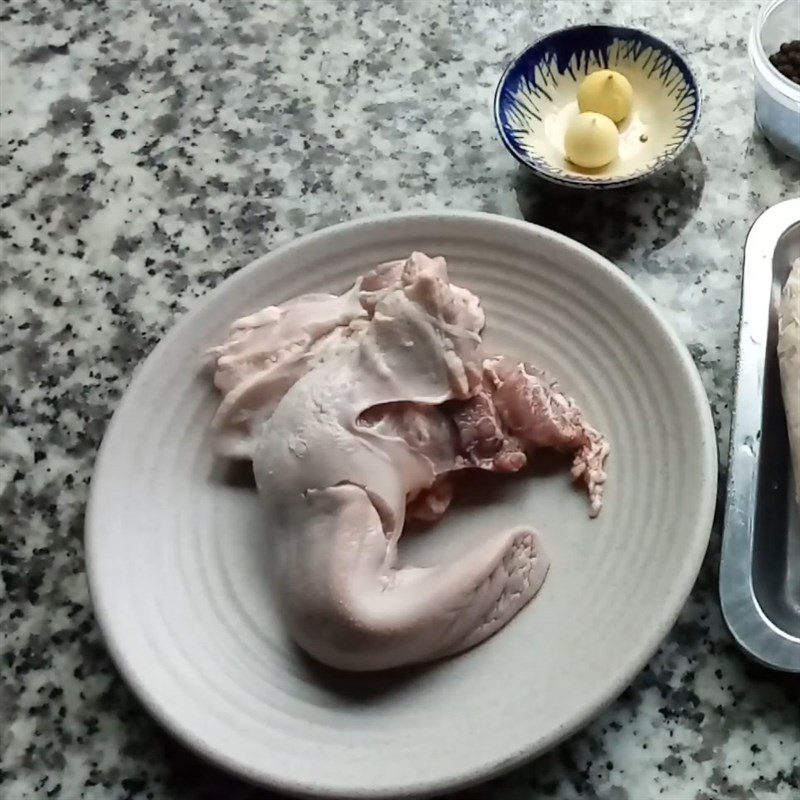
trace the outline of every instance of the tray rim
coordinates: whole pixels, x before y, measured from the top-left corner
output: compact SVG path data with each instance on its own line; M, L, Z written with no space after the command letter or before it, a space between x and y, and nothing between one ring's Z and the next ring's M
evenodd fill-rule
M752 397L763 398L764 380L763 355L768 330L773 277L772 258L781 238L800 221L800 198L791 198L770 207L756 219L747 235L744 251L740 320L734 396L734 409L731 432L719 583L722 611L729 630L740 647L752 658L765 666L782 671L800 673L800 639L779 627L765 614L755 593L752 572L759 464L761 455L762 403L752 403Z

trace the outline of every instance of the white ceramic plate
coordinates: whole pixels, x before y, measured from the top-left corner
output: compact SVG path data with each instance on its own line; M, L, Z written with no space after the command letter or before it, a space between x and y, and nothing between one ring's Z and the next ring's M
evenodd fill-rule
M707 544L717 487L714 431L703 387L688 354L640 291L608 261L569 239L523 222L476 213L394 215L341 225L307 236L253 263L217 288L176 326L139 369L112 421L97 460L86 526L88 573L97 616L119 668L149 711L173 733L211 761L264 784L293 792L350 798L418 795L476 782L542 752L575 731L623 690L665 636L691 589ZM453 279L479 293L488 314L488 345L532 360L550 370L612 444L605 510L590 521L585 494L573 489L565 470L499 483L488 502L462 504L427 534L407 538L407 551L417 564L437 559L477 541L487 531L523 522L536 524L551 555L552 567L541 593L505 630L471 652L430 667L383 675L337 675L305 659L285 637L265 580L266 539L253 486L233 479L212 456L208 429L218 398L200 364L203 351L220 340L234 317L303 292L344 289L355 276L381 261L404 256L414 249L447 256Z

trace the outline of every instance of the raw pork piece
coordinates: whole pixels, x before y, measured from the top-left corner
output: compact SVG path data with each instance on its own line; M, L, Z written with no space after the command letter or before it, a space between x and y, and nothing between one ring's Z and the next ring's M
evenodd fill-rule
M343 669L375 670L441 658L478 644L506 624L539 590L550 566L537 536L529 527L488 534L484 543L450 563L430 568L399 567L396 546L407 516L433 520L445 512L451 498L453 473L469 468L513 473L525 466L530 450L546 447L573 453L573 475L587 484L593 515L600 511L607 444L583 419L578 408L535 368L483 353L480 335L485 319L477 296L449 282L445 261L414 252L409 259L384 264L362 278L344 295L310 295L259 312L233 324L228 342L213 350L217 367L215 382L224 395L214 423L220 454L251 458L272 544L273 581L287 627L297 643L318 660Z
M800 504L800 257L794 262L783 290L779 310L779 326L778 353L783 395L795 482L795 497Z

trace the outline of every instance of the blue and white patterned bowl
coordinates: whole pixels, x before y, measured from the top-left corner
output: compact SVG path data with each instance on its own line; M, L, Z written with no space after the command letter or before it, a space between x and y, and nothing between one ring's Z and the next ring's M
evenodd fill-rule
M699 121L701 101L696 78L683 58L664 42L638 29L600 25L584 25L563 29L544 36L532 44L511 62L498 82L494 105L495 120L503 142L512 155L543 178L563 185L586 188L609 188L629 185L651 176L677 157L691 139ZM566 159L563 142L567 124L578 113L577 94L579 84L589 73L606 68L616 70L628 78L634 90L633 111L619 124L620 138L619 157L607 165L593 170L580 168Z

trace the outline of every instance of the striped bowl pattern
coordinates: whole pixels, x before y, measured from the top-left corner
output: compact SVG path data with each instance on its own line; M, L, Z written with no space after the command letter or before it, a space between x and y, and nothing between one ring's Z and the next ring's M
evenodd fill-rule
M532 44L509 64L497 86L494 102L495 121L503 143L513 156L545 179L565 185L587 188L609 188L630 185L656 173L678 156L691 139L699 122L701 102L697 81L685 60L671 46L638 29L597 25L584 25L565 29L546 35ZM561 131L553 122L566 103L576 97L579 82L587 75L600 69L613 69L623 73L634 83L635 102L642 108L642 131L654 138L649 146L633 149L630 155L601 170L582 172L564 158Z
M625 688L671 627L693 584L707 544L716 493L716 455L710 410L690 357L643 294L605 259L569 239L522 222L480 213L398 214L350 223L307 236L254 262L213 291L170 332L138 370L108 429L94 472L86 533L88 572L96 614L117 665L147 709L173 734L217 764L270 787L321 797L407 797L468 785L544 751L576 730ZM565 469L496 482L486 502L461 504L427 534L405 537L403 558L424 566L476 544L487 531L526 522L538 527L552 560L551 572L539 596L506 629L470 653L427 667L384 675L348 675L325 670L300 654L284 635L266 576L269 553L255 489L232 479L210 450L209 425L218 400L199 357L239 315L303 292L344 289L361 271L414 249L447 256L453 279L480 293L488 314L488 346L532 360L550 370L612 444L606 505L598 520L589 520L586 495L572 488Z

